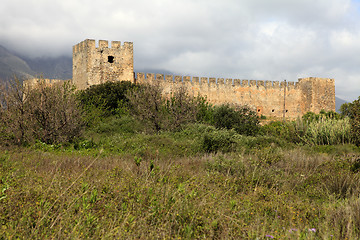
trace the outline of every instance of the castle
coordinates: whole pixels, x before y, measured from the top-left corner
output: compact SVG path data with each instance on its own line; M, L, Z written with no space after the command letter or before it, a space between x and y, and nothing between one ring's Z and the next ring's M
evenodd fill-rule
M247 105L254 109L260 115L276 118L281 118L285 117L291 119L301 116L309 111L317 113L323 109L327 111L335 111L335 84L334 79L320 78L301 78L297 82L248 80L183 76L179 76L156 74L134 73L133 46L132 42L125 42L122 46L119 41L112 41L110 47L108 41L100 40L97 48L95 40L86 39L73 47L73 76L72 83L79 89L85 89L93 85L111 81L130 81L138 84L159 82L163 88L165 93L169 93L173 89L180 86L184 86L188 89L189 93L195 96L198 94L205 96L210 103L217 104L228 103L232 104Z

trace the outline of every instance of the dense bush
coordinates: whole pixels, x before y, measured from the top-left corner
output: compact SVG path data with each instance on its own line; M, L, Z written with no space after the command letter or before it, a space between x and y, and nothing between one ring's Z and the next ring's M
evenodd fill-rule
M347 103L342 105L340 109L342 115L347 116L350 118L351 132L351 136L354 143L358 146L360 146L360 97L356 100L355 100L351 103Z
M0 92L0 100L1 104L0 111L0 137L3 142L19 144L20 145L33 142L37 140L48 144L68 142L80 136L83 128L82 113L75 96L73 87L67 82L56 84L49 87L44 82L40 82L36 87L31 89L22 85L17 79L7 88L3 88Z
M203 135L201 142L201 150L208 153L213 152L229 152L234 150L236 146L236 132L232 130L214 129L211 130L213 131L209 131L204 134Z
M79 98L83 106L89 111L96 109L100 110L100 114L105 116L112 115L119 113L124 106L126 108L128 101L126 94L128 90L133 89L137 86L129 81L120 81L118 82L107 82L102 84L94 85L86 89L78 92Z
M218 128L234 129L237 133L252 136L256 135L260 129L259 125L259 121L257 117L256 113L246 106L242 106L235 108L227 104L225 104L215 107L213 115L213 125Z

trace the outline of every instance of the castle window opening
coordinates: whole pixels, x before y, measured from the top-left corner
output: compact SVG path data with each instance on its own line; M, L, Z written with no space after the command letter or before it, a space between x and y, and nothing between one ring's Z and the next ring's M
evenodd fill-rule
M114 56L108 56L108 61L109 63L113 63L114 61Z
M288 112L288 110L285 111Z

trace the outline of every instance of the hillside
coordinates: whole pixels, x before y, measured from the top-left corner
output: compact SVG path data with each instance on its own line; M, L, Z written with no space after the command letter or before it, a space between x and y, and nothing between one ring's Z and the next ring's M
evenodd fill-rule
M0 45L0 78L4 81L9 79L16 75L20 77L31 77L34 73L29 66L26 61L25 61L8 50Z
M340 98L336 97L335 98L336 112L339 112L339 110L342 104L346 103L348 102Z
M47 57L41 58L33 58L23 57L11 51L0 45L0 81L6 81L10 79L15 75L21 78L32 78L36 76L42 76L46 78L63 79L68 79L72 78L72 57L64 57L64 56L52 58Z
M39 58L35 58L33 59L24 57L23 59L27 62L30 67L36 74L37 75L41 75L45 77L45 78L58 79L71 79L72 77L72 59L71 57L61 56L62 57L51 58L47 57Z

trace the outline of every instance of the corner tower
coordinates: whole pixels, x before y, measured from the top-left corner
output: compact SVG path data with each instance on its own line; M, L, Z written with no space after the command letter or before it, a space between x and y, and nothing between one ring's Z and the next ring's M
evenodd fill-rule
M79 89L85 89L93 85L104 83L110 81L134 81L133 52L133 42L125 42L122 46L120 41L112 41L110 48L108 41L100 40L97 48L95 40L90 39L86 39L73 47L73 84Z
M324 78L310 77L306 78L299 79L299 83L302 93L302 97L300 105L301 105L302 113L303 114L310 111L318 114L321 110L330 111L335 111L335 79Z

